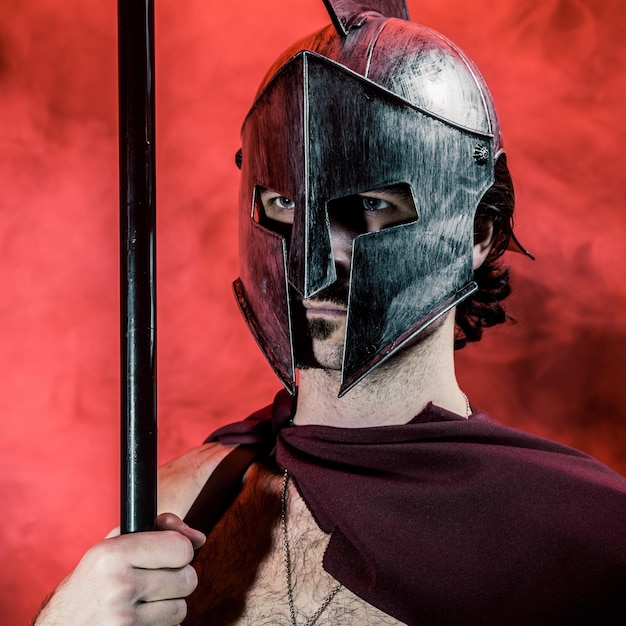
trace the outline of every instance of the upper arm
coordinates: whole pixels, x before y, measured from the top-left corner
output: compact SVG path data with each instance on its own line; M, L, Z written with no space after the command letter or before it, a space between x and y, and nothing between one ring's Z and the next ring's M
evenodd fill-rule
M186 453L159 468L158 479L158 513L171 512L182 518L184 518L200 491L221 460L232 450L234 446L227 446L217 443L207 443L192 449Z

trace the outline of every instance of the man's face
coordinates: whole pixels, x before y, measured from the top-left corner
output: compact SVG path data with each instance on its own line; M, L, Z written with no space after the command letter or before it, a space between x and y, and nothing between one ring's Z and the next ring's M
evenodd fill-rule
M341 371L346 328L348 299L353 241L358 235L417 220L417 211L408 185L397 185L392 187L372 191L368 191L329 202L327 207L330 226L332 249L337 278L333 284L308 299L304 299L292 289L293 318L295 349L297 366L301 368L315 367ZM274 191L263 189L259 194L262 212L258 219L263 225L284 235L288 241L297 208L292 200Z

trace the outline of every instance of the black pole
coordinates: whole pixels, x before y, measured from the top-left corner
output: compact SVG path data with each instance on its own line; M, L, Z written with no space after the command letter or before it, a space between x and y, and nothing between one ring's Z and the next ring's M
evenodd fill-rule
M121 329L121 533L153 529L156 516L156 446L157 432L156 409L156 252L155 248L156 206L154 84L154 0L118 0L119 109L120 159L120 271Z

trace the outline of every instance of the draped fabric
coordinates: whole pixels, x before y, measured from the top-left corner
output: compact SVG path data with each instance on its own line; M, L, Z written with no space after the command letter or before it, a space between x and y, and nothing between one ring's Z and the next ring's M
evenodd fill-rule
M248 420L220 429L208 438L225 443L262 443L275 436L277 463L291 472L299 491L320 527L331 536L323 564L326 570L363 599L408 624L480 624L565 623L611 623L613 612L626 610L626 480L591 457L572 448L501 425L480 410L467 419L430 404L406 425L365 428L342 428L323 426L290 426L291 399L281 391L272 406L252 415Z

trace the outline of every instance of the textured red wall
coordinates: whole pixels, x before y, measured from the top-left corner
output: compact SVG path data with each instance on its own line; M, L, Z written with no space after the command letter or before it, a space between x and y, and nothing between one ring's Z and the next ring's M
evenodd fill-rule
M0 494L4 511L0 543L0 613L2 624L22 624L85 549L117 523L118 456L116 22L114 3L78 0L17 2L0 0L0 176L0 332ZM538 258L534 264L517 255L509 259L515 278L511 309L518 323L492 332L486 340L459 355L459 376L473 403L507 423L558 439L590 452L621 472L626 472L623 374L626 366L625 206L625 12L623 0L517 0L495 3L491 0L417 0L409 2L412 18L440 30L466 49L484 71L498 105L519 197L518 234ZM246 332L230 293L230 281L236 277L235 206L237 175L233 162L239 126L266 66L292 40L328 22L320 0L277 0L212 3L162 1L157 3L158 130L160 454L162 461L200 442L215 425L240 417L269 400L278 385Z

